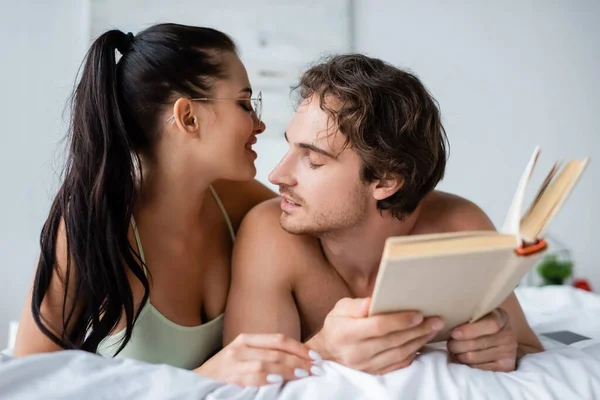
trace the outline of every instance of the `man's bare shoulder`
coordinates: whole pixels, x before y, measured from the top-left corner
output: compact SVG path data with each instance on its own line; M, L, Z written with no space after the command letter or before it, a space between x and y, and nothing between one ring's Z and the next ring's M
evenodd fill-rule
M245 224L250 224L254 226L258 225L265 229L276 231L280 230L284 232L279 224L279 220L281 215L280 201L280 197L274 197L276 198L269 199L262 202L253 207L246 215L243 222Z
M237 231L244 217L253 207L268 199L275 198L277 194L260 182L256 180L244 182L238 182L221 180L213 183L213 187L217 193L226 210L234 228Z
M438 191L433 191L423 200L419 225L424 226L426 231L437 232L452 232L474 230L495 230L494 225L485 212L475 203L463 197L450 193Z
M242 222L239 240L253 244L253 251L261 253L265 257L279 265L294 265L301 268L318 258L323 258L319 243L317 238L307 235L297 235L286 232L280 225L281 210L279 197L262 202L254 207L247 213Z

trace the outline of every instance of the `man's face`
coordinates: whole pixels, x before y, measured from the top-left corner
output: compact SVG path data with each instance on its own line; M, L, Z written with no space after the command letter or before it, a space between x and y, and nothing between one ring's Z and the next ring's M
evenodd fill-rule
M270 182L279 186L282 197L282 207L281 224L284 230L294 234L312 234L316 236L322 236L357 226L366 219L369 208L375 209L375 200L372 196L370 185L362 181L360 177L361 163L358 155L349 145L344 149L345 138L329 115L321 109L318 96L314 96L301 104L289 125L286 135L289 145L288 152L269 176Z

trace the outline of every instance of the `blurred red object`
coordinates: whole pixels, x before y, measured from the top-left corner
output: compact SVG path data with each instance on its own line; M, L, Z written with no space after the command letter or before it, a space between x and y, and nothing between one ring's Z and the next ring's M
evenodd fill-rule
M588 280L584 278L573 279L572 286L587 291L592 292L591 286Z

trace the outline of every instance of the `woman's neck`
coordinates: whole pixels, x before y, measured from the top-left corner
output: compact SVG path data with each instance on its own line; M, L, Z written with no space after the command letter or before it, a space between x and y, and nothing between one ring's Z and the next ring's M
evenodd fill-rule
M199 230L201 220L200 216L212 181L206 176L199 176L188 171L184 168L178 168L177 162L169 162L162 165L157 162L150 163L142 161L142 177L139 181L134 211L134 217L148 221L152 221L153 229L159 229L167 232L175 237L184 237Z

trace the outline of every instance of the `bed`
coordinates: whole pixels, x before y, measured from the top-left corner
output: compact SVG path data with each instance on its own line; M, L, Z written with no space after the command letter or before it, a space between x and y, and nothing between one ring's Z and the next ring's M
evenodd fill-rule
M131 360L107 359L79 351L67 351L18 359L0 355L0 398L22 399L37 398L68 399L219 399L223 398L244 399L297 399L302 398L385 399L389 398L422 399L600 399L600 295L566 286L538 288L517 288L517 295L532 326L537 333L561 330L569 330L590 338L566 346L539 336L548 351L525 356L516 372L508 373L487 372L447 362L447 355L443 350L431 349L420 356L410 367L381 376L368 375L331 362L324 362L325 376L307 378L282 385L275 384L259 388L241 388L204 378L190 372L163 365L151 365Z

